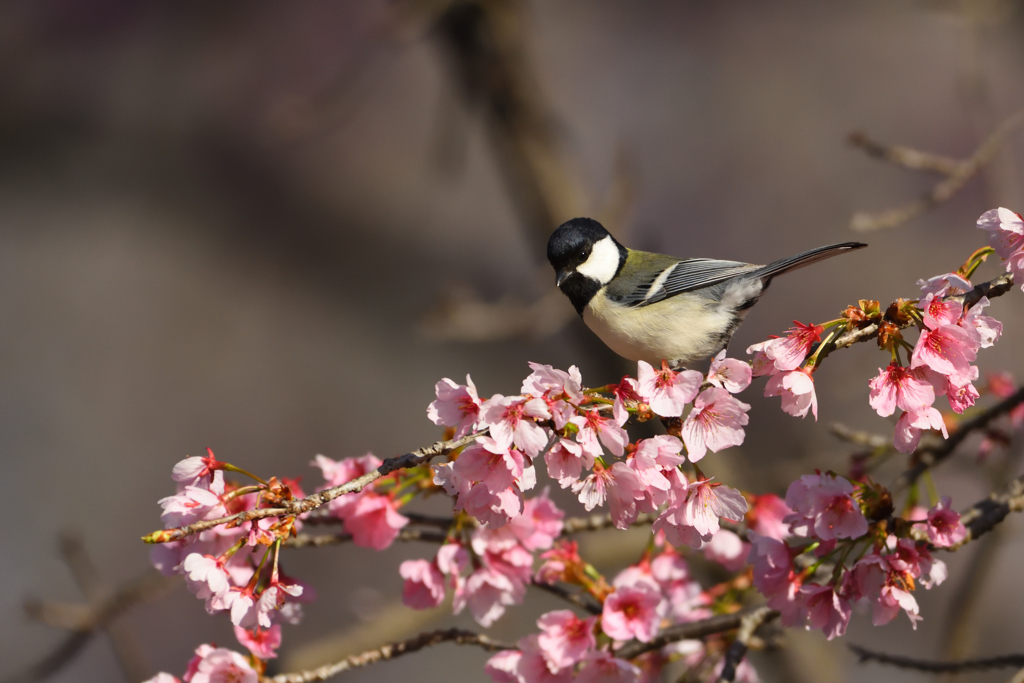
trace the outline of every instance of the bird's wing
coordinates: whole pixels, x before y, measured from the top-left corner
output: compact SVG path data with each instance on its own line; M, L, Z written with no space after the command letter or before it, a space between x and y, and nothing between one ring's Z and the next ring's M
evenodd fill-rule
M738 262L699 258L678 260L657 272L645 274L642 278L634 279L630 291L618 293L614 298L621 303L635 307L646 306L676 295L714 285L738 276L758 270L761 266Z

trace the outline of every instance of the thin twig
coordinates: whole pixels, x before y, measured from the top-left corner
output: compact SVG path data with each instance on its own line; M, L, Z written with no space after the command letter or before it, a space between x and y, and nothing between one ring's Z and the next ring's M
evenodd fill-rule
M575 593L562 586L534 581L530 584L539 589L554 595L568 602L593 615L597 615L602 613L602 606L582 593Z
M1014 667L1019 668L1024 666L1024 654L1014 654L995 657L966 660L951 662L939 662L915 659L902 656L885 654L871 651L858 645L851 644L847 646L858 656L859 663L873 661L898 667L936 673L952 673L973 670L979 670Z
M285 540L282 545L286 547L296 548L319 547L345 544L352 541L352 535L347 533L318 535L301 534ZM405 542L414 541L422 541L432 543L443 544L447 539L447 534L442 531L426 529L400 529L396 540Z
M75 627L76 631L67 636L59 646L39 661L11 677L4 679L4 683L30 683L43 680L52 675L68 664L98 631L106 627L110 622L135 605L162 595L168 588L177 583L177 577L169 578L153 572L120 587L100 603L90 608L84 617L79 609L72 610L80 615ZM34 612L34 605L30 603L25 607L31 617Z
M731 683L735 679L737 668L746 654L755 631L769 619L773 619L779 614L766 605L744 615L741 619L736 638L727 650L719 680Z
M1011 481L1006 490L1000 494L993 494L988 498L979 501L961 515L961 521L967 529L967 534L965 538L947 549L953 551L991 531L1008 516L1010 512L1024 512L1024 475Z
M667 628L649 642L630 641L615 652L615 656L623 659L630 660L641 655L661 648L672 643L689 639L698 639L711 635L739 628L746 616L763 608L754 609L732 614L718 615L699 621L674 625ZM767 623L779 617L780 613L775 610L769 610L765 615L761 623Z
M436 456L445 455L474 441L480 433L474 433L458 439L438 442L432 445L404 455L387 459L375 470L343 484L329 488L301 499L291 501L280 507L255 509L211 520L203 521L173 529L168 529L143 538L148 542L163 543L180 539L223 524L235 525L263 518L299 515L314 510L344 494L357 492L378 479L398 470L415 467L426 463Z
M467 630L453 628L423 633L401 642L393 643L346 658L340 661L310 670L293 673L282 674L263 680L269 683L308 683L325 680L341 672L366 666L381 661L387 660L425 648L446 642L452 642L462 645L474 645L489 651L496 651L514 649L514 645L510 645L493 640L486 636Z
M612 518L610 514L596 514L591 516L571 518L564 520L563 526L562 535L566 535L586 531L595 531L610 528L614 526ZM657 518L657 514L645 513L640 513L637 517L631 524L631 526L643 526L652 524Z
M892 443L891 438L876 434L853 429L845 425L839 423L835 423L830 427L830 432L839 439L846 442L875 449L890 447Z
M935 446L921 446L915 453L915 464L898 477L890 489L896 493L915 483L924 472L948 458L961 443L973 432L984 429L995 419L1010 411L1024 401L1024 385L1015 393L964 422L945 440Z
M942 171L948 175L924 195L918 199L901 206L875 213L857 212L851 220L851 228L856 231L870 231L897 226L919 215L929 209L949 199L962 189L969 180L996 155L1006 137L1024 122L1024 108L1014 113L997 126L970 157L958 163L951 170ZM943 165L932 163L930 168L920 170L936 170ZM885 155L888 160L891 155Z
M1013 286L1013 276L1009 272L998 277L975 286L971 291L961 295L946 297L944 301L956 301L962 303L967 310L974 305L983 297L995 298L1009 292ZM878 330L878 323L872 323L863 327L854 328L839 335L830 349L823 353L818 362L836 349L849 347L856 343L866 341L877 336ZM911 320L899 327L906 328L914 324Z
M926 152L903 146L889 146L872 139L865 133L861 131L854 131L847 136L847 141L853 146L861 149L871 156L911 170L932 172L947 176L954 174L962 162L962 160Z

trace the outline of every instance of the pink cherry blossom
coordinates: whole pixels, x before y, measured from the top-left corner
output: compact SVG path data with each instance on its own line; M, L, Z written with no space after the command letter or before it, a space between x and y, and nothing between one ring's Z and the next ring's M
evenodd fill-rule
M461 571L469 566L470 559L467 551L460 543L445 543L438 551L436 558L437 567L443 575L456 576L462 572Z
M912 594L899 584L888 582L882 587L873 612L873 624L882 625L892 620L898 613L900 609L904 610L911 622L912 626L916 630L917 622L921 620L918 603Z
M966 529L962 523L959 514L950 508L951 499L944 496L938 504L928 511L926 528L929 540L935 547L951 547L963 540L966 536Z
M789 330L787 336L773 340L764 348L764 352L768 359L772 360L776 369L782 372L795 370L801 365L810 351L811 346L820 339L820 335L824 328L817 325L807 325L793 320L795 327Z
M780 541L789 536L789 525L783 521L785 517L793 513L793 512L780 497L774 494L764 494L753 497L753 508L748 512L747 521L749 528L760 534Z
M247 630L234 625L234 632L239 643L245 647L257 658L266 660L277 657L277 650L280 646L282 640L280 624L274 624L266 629L258 628L254 630Z
M764 395L768 397L775 396L782 396L782 410L788 414L799 417L805 417L809 410L817 420L817 404L814 383L809 370L799 369L786 372L782 372L771 377L765 385Z
M963 306L960 302L952 300L947 301L938 296L931 294L921 300L920 304L924 324L930 329L936 329L943 325L956 325L963 314Z
M852 614L852 608L848 600L840 596L831 585L804 584L800 590L804 604L807 610L811 628L821 629L829 640L844 634Z
M539 636L535 633L520 639L517 643L521 655L516 665L517 683L572 683L572 669L568 668L555 672L551 670L542 648L539 644Z
M398 535L399 531L408 524L409 519L396 511L396 502L386 497L374 495L360 497L344 518L344 528L352 537L353 543L359 546L382 550L388 547Z
M427 609L436 607L444 601L445 591L444 576L435 564L422 559L404 561L399 568L399 573L405 581L403 587L402 598L403 604L414 609Z
M475 517L482 524L491 528L499 528L507 524L515 517L522 513L523 505L523 495L517 486L512 486L496 493L491 493L487 486L482 483L478 483L473 485L467 493L459 498L459 503L463 505L466 512Z
M686 461L686 457L681 454L683 443L677 438L670 435L658 435L654 437L638 441L634 457L642 469L650 469L656 467L668 469L674 468Z
M427 410L428 419L438 425L456 428L455 437L459 438L472 432L479 417L481 402L478 396L476 388L469 375L466 375L466 385L459 385L446 377L435 385L436 400L430 403Z
M179 482L186 482L190 485L211 489L211 485L217 472L222 472L225 463L217 460L211 448L206 448L208 456L191 456L179 461L172 469L172 480ZM221 477L221 488L214 493L223 494L223 481Z
M462 479L482 482L490 492L495 494L508 488L523 475L524 463L522 451L512 450L488 436L477 437L476 442L466 447L455 462L453 467L456 474Z
M614 657L610 652L596 651L588 654L583 665L575 678L575 683L636 683L640 680L641 672L639 668L627 661Z
M485 665L484 670L491 678L494 683L520 683L520 678L517 672L519 663L522 658L522 652L518 650L505 650L499 652L488 659Z
M177 527L203 520L217 518L225 515L226 511L223 506L218 495L204 488L188 485L178 494L160 499L158 503L163 509L161 518L167 528Z
M785 593L788 586L793 581L794 575L791 557L788 546L784 542L753 532L748 532L748 537L751 543L751 548L749 559L753 566L753 584L765 597L770 599L779 594Z
M977 366L971 365L966 375L949 375L945 390L945 394L952 410L957 414L961 414L967 409L973 406L976 400L980 395L973 383L980 376Z
M579 479L584 468L590 469L594 463L594 455L584 450L578 442L561 437L544 456L549 476L558 482L561 488L567 488Z
M725 357L726 350L722 349L715 357L711 363L707 377L707 381L715 386L723 388L733 394L739 393L747 388L752 380L752 370L749 364L740 360Z
M977 333L973 335L963 328L947 324L922 332L914 349L911 360L911 368L928 367L936 372L946 375L966 373L971 362L975 360L980 343Z
M703 375L695 370L673 371L664 361L660 370L656 370L649 364L642 360L638 362L637 391L653 412L663 417L676 417L681 416L687 404L695 398L703 381Z
M1011 272L1015 281L1024 283L1024 252L1024 248L1021 248L1010 255L1007 260L1007 271ZM1020 287L1024 292L1024 284Z
M511 532L526 549L532 551L548 549L552 546L554 539L562 533L564 514L549 497L547 487L539 495L525 501L523 513L511 521L508 527Z
M357 458L349 458L339 461L333 460L322 455L318 455L310 464L321 469L326 483L324 489L340 485L378 469L382 463L380 459L369 453L364 456ZM346 499L350 494L336 500Z
M491 435L497 443L506 448L510 448L513 444L532 458L546 446L547 436L544 429L535 422L533 418L549 420L552 416L543 399L524 397L507 397L497 394L482 404L480 414L480 422L488 426Z
M596 641L594 630L597 618L578 619L571 610L557 610L545 614L538 619L537 625L541 630L537 643L551 673L568 669L584 658L588 651L595 649Z
M266 587L260 595L255 605L256 619L257 623L265 628L269 628L271 624L271 614L284 606L289 597L296 598L302 595L304 589L301 584L272 579L270 585Z
M538 397L550 396L557 399L564 397L570 404L577 405L583 400L582 381L579 369L575 366L571 366L567 372L553 368L552 366L529 362L529 366L533 371L524 381L522 385L522 393Z
M750 545L746 543L735 533L726 529L720 529L712 535L712 539L701 548L706 559L722 565L727 571L736 572L746 565L747 557L749 553Z
M612 392L615 397L613 405L613 416L617 424L622 425L627 421L629 416L627 404L631 405L642 403L643 401L638 392L638 384L636 380L630 377L623 377L620 383L613 388Z
M767 356L766 352L767 348L777 340L773 338L765 341L754 344L748 347L746 351L747 355L753 355L753 359L751 360L752 376L755 377L774 374L778 372L773 360Z
M885 417L892 415L897 407L905 411L920 410L931 406L935 399L935 390L926 378L923 369L914 370L892 363L887 368L879 370L879 375L869 382L870 390L869 404L880 416Z
M928 429L940 430L944 438L948 438L948 433L941 415L935 408L930 407L919 411L907 412L903 413L897 422L894 434L894 446L899 452L908 453L915 450L920 440L922 431Z
M617 456L623 455L625 446L629 441L629 437L626 431L614 420L601 415L597 410L587 410L584 415L576 415L569 421L578 427L577 441L581 444L585 452L595 457L603 456L602 444L613 454Z
M984 309L991 303L988 298L983 296L976 304L969 309L962 323L965 328L973 328L979 335L981 348L991 348L1001 335L1003 327L1001 322L989 316L983 314Z
M601 623L603 631L614 640L625 641L634 638L642 642L648 642L658 633L661 619L658 609L661 602L661 595L645 587L637 586L619 588L609 595L604 602Z
M703 458L708 449L717 452L731 446L737 446L743 443L745 434L742 427L750 421L746 413L751 406L732 397L724 388L712 387L703 391L696 397L693 408L687 416L682 428L682 437L687 449L690 462L696 462Z
M738 522L742 521L747 510L747 503L740 493L736 490L717 482L713 482L709 479L702 479L689 484L687 498L682 508L682 523L693 527L704 542L708 542L719 529L719 517Z
M852 497L854 487L846 478L830 474L803 475L789 486L786 496L786 504L795 511L787 520L791 522L791 529L799 535L816 537L824 542L842 538L858 538L868 532L868 524L858 504Z
M1012 253L1024 247L1024 223L1020 215L1008 209L1001 207L984 212L977 222L977 227L989 232L989 243L1001 258L1006 259L1010 257Z
M182 568L188 588L200 599L207 600L207 611L211 613L219 610L215 609L217 602L224 599L231 586L229 577L222 564L218 559L211 556L197 553L190 553L182 563ZM210 599L217 598L216 602Z
M947 273L924 280L918 280L917 283L921 288L922 298L932 295L941 297L953 293L961 293L970 290L973 286L970 281L955 273Z
M182 679L190 683L224 683L229 681L233 683L257 683L259 678L257 673L249 664L245 657L235 652L222 648L217 648L203 644L196 649L196 655L188 665L188 672Z
M624 463L616 462L609 468L601 468L595 467L595 471L585 479L572 485L573 492L577 493L580 501L588 512L608 501L613 522L616 527L622 529L627 528L637 516L636 501L643 499L644 487L636 473Z
M466 581L462 591L456 591L453 609L455 614L460 613L467 604L473 617L482 627L489 627L504 614L506 607L517 602L517 587L509 577L493 569L483 567L472 573Z

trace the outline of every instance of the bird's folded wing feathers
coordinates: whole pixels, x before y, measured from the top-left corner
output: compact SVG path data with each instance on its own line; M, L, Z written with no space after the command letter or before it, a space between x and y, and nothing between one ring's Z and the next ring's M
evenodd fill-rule
M649 305L681 293L714 285L740 275L758 270L761 266L738 262L699 258L680 260L638 282L634 282L629 292L623 292L614 298L621 303L636 307Z

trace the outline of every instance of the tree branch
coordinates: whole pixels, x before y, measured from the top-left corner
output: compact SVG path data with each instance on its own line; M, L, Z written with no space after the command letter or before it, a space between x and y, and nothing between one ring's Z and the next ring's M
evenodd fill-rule
M285 547L296 548L319 547L345 544L352 541L352 535L347 533L339 533L335 534L313 535L303 534L287 539L281 544ZM447 532L425 529L400 529L396 540L403 541L422 541L432 543L443 544L447 539Z
M768 620L773 619L779 614L766 605L744 615L741 619L736 638L727 650L719 680L731 683L735 679L737 668L742 661L749 647L755 631Z
M731 614L718 615L694 622L673 625L663 630L658 636L646 644L635 640L628 643L615 652L615 656L626 660L630 660L648 652L660 649L667 645L681 640L702 638L711 635L739 628L742 624L744 618L766 608L761 607ZM768 609L760 624L768 623L781 615L778 611Z
M914 456L915 464L898 477L891 488L893 492L901 491L914 483L924 472L948 458L954 451L971 433L986 428L992 421L1013 409L1024 401L1024 385L1015 392L1015 393L964 422L947 439L936 445L919 447Z
M988 498L979 501L961 515L961 521L967 529L967 534L964 539L946 550L953 551L991 531L1008 516L1010 512L1019 512L1024 511L1024 475L1011 481L1006 491L1001 494L993 494Z
M973 670L978 670L1013 667L1017 668L1024 667L1024 654L1014 654L982 659L963 660L954 662L936 662L874 652L857 645L851 644L847 646L858 656L859 663L863 664L868 661L873 661L898 667L936 673L952 673Z
M439 455L445 455L472 442L481 432L477 432L458 439L438 442L432 445L404 455L387 459L375 470L343 484L329 488L301 499L291 501L286 505L280 507L255 509L211 520L207 520L176 528L155 532L143 538L146 543L163 543L177 540L223 524L237 525L246 522L269 517L296 516L314 510L346 493L357 492L378 479L398 470L415 467L427 463L433 458Z
M897 162L904 166L918 170L938 171L948 175L927 193L918 199L904 205L876 213L857 212L851 220L851 229L862 232L895 227L919 215L929 209L949 199L962 189L969 180L994 158L1005 138L1024 122L1024 108L1003 120L983 142L971 156L950 167L948 159L903 148L886 148L870 141L864 135L852 136L852 141L874 156Z
M548 584L536 581L532 581L530 585L563 599L568 602L593 615L598 615L602 613L602 606L596 603L596 601L588 599L583 593L575 593L570 591L564 587L554 584Z
M356 668L364 667L377 662L387 660L445 642L452 642L462 645L475 645L488 651L513 650L515 646L495 641L486 636L467 630L453 628L423 633L401 642L393 643L346 658L340 661L310 670L279 675L263 679L267 683L308 683L325 680L339 673Z
M30 683L48 678L69 663L97 632L105 628L112 621L136 604L157 597L177 582L177 578L168 578L154 572L122 586L99 603L85 610L72 609L76 616L75 623L69 623L74 629L58 647L39 661L11 677L4 679L4 683ZM27 603L26 610L30 616L47 619L55 614L40 603Z

